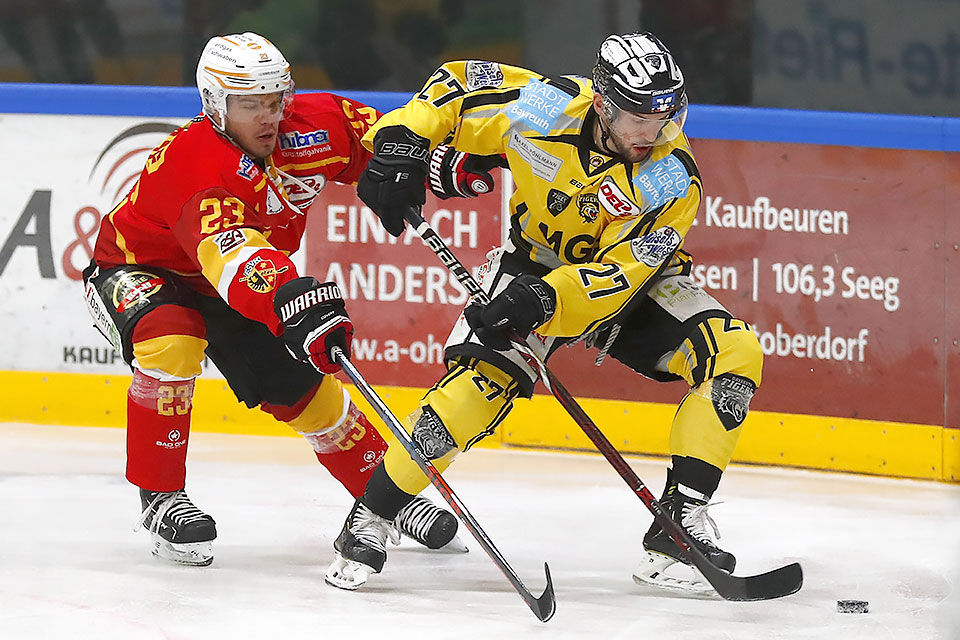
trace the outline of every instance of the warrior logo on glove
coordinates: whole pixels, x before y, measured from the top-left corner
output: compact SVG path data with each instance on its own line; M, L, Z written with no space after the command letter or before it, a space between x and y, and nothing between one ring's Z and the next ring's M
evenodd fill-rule
M336 373L341 367L331 356L332 347L337 346L349 357L354 328L345 310L345 305L339 287L333 282L320 283L313 277L302 277L284 284L278 289L274 302L275 310L284 327L283 338L288 350L296 359L310 364L321 373L328 374Z
M475 197L480 194L492 192L494 186L494 180L490 172L493 168L506 166L506 160L501 155L483 156L469 155L446 145L438 145L430 155L429 168L429 186L433 194L440 199L447 199L453 197Z

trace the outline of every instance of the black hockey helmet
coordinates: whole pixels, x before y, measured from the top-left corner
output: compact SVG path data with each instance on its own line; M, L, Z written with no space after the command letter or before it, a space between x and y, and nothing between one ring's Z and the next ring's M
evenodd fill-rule
M686 119L687 101L683 75L673 56L657 37L648 32L609 36L601 45L593 72L593 90L603 98L607 126L622 133L634 128L637 123L655 119L663 124L654 144L667 142L679 136ZM622 113L630 114L621 118Z
M672 55L656 36L646 32L609 36L601 45L593 72L594 89L623 111L642 114L669 113L678 110L687 103L683 75Z

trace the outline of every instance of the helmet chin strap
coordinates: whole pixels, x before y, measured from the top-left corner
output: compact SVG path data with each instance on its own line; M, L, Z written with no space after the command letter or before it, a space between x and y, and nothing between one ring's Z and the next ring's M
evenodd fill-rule
M600 140L599 142L600 150L613 156L624 159L620 152L615 148L611 148L609 144L608 144L611 139L610 133L605 125L603 116L598 113L597 116L597 125L600 131Z

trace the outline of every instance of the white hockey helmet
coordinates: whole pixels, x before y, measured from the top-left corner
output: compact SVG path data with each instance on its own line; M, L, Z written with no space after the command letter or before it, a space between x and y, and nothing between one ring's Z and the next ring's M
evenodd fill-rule
M291 77L289 64L277 47L264 37L251 32L213 37L209 40L200 56L197 69L197 86L200 94L204 112L221 131L225 128L227 109L227 98L231 95L253 95L283 92L284 111L290 105L294 91L294 84ZM277 120L282 119L283 113L278 111Z

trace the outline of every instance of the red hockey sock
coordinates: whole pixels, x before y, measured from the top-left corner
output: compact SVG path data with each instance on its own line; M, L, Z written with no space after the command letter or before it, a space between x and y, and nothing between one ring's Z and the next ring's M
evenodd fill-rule
M373 471L383 458L388 445L361 411L351 402L343 421L331 429L318 434L305 434L306 439L311 443L321 464L356 498L361 496Z
M194 379L184 380L162 381L135 369L132 383L128 392L127 413L127 461L126 478L137 487L153 491L174 491L184 488L186 471L185 467L194 385Z

